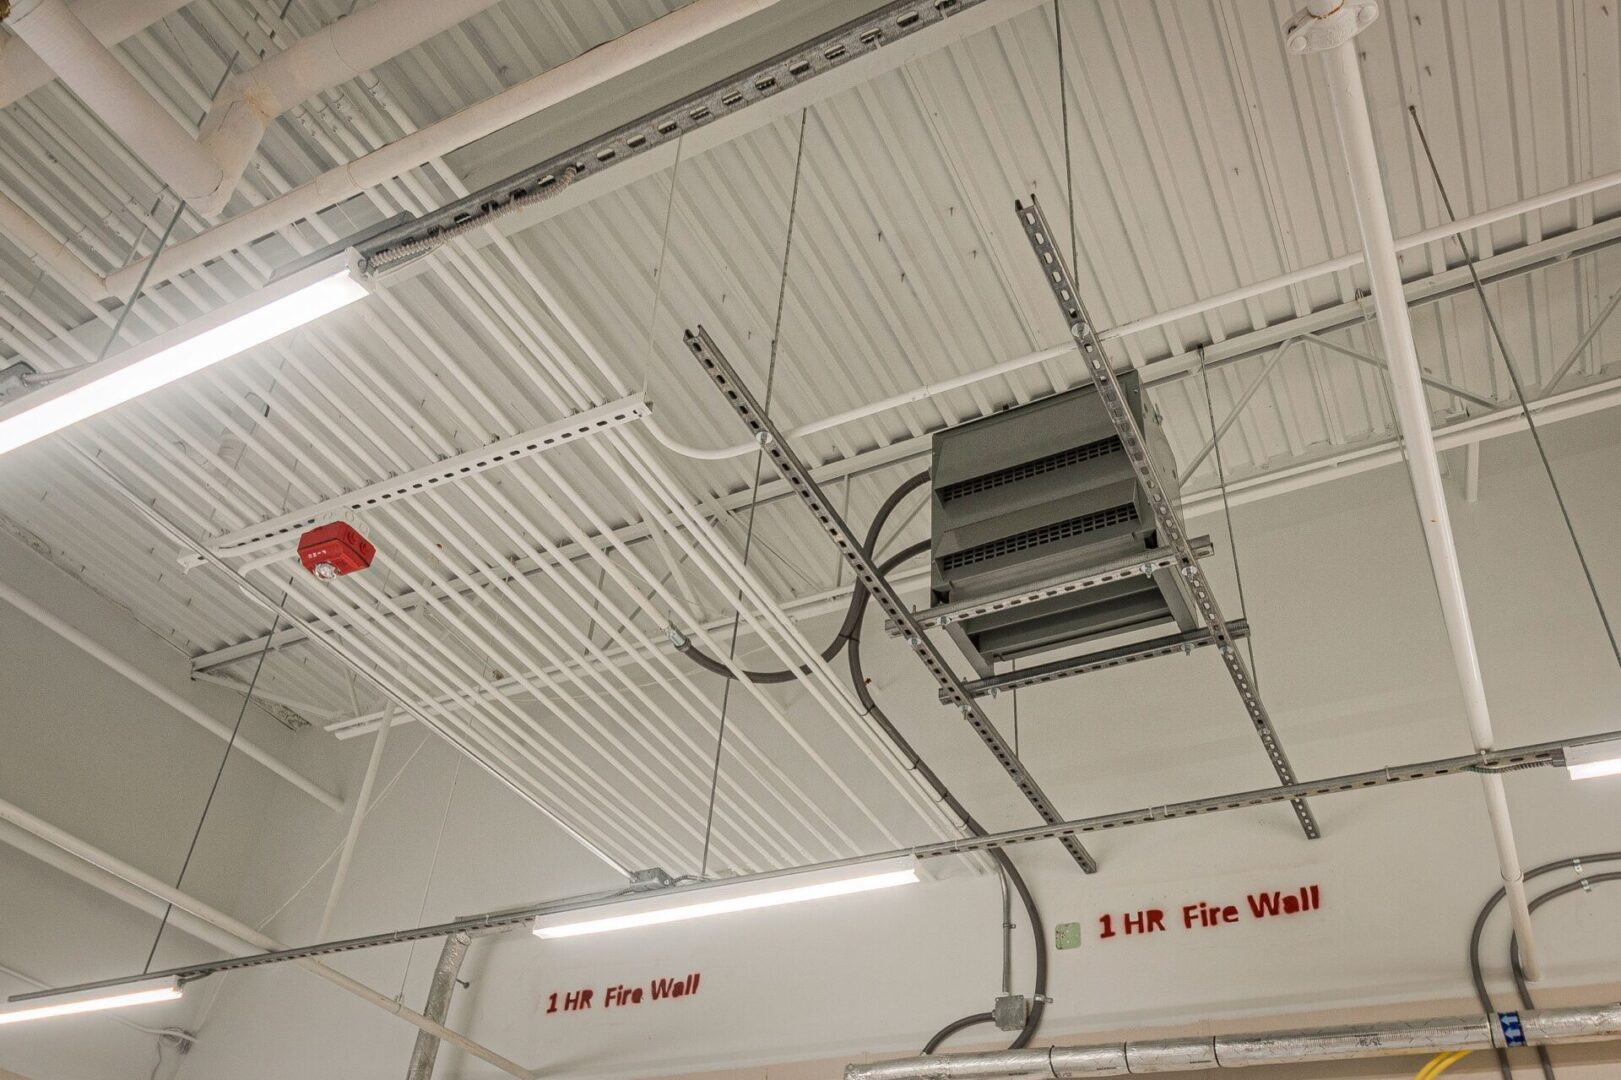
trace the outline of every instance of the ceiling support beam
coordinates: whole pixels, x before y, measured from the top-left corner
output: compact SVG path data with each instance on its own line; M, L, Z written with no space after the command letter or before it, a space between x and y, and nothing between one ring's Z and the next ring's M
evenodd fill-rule
M10 605L191 721L223 740L230 741L233 736L231 727L165 686L151 675L128 661L5 582L0 581L0 600ZM344 808L344 801L289 766L249 739L238 736L232 745L235 749L335 812Z
M1480 751L1489 751L1496 742L1443 485L1431 418L1399 266L1355 41L1356 36L1378 17L1375 3L1340 0L1311 0L1285 29L1292 52L1317 52L1327 82L1363 244L1396 411L1405 440L1407 461L1473 745ZM1502 776L1482 773L1480 781L1526 977L1535 982L1540 976L1540 962Z
M20 829L105 874L164 902L191 918L216 929L235 944L235 952L252 953L285 948L280 943L249 926L55 826L13 804L0 799L0 821ZM310 957L293 961L305 969L373 1005L521 1080L534 1080L530 1071L464 1036ZM122 891L110 894L129 900Z

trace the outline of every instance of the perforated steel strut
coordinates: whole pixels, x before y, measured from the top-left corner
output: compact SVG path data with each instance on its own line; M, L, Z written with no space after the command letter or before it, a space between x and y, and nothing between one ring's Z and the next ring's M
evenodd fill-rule
M750 430L780 475L806 505L887 617L902 626L904 639L938 683L944 703L959 709L962 715L1045 822L1052 824L1064 820L981 708L870 557L806 468L701 326L686 333L684 341L705 372ZM1071 834L1057 837L1084 872L1097 872L1097 862Z
M1158 475L1138 424L1126 402L1122 387L1104 352L1040 208L1032 194L1028 203L1014 203L1020 222L1097 387L1101 399L1135 473L1151 504L1158 539L1173 555L1253 725L1281 783L1289 786L1297 780L1232 632L1196 556L1173 502L1175 489ZM1304 799L1294 799L1291 804L1308 839L1320 838L1319 827Z

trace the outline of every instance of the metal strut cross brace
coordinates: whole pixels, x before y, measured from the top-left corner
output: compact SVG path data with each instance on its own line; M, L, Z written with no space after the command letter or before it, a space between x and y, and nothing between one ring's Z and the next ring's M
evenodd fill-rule
M739 415L789 487L803 501L887 617L902 626L904 639L938 683L944 703L957 708L1047 825L1058 825L1064 820L954 672L863 547L862 543L833 507L816 482L702 327L685 332L684 341L703 369ZM1096 873L1098 863L1073 835L1056 836L1084 872Z
M1252 676L1237 647L1235 636L1222 614L1211 587L1193 551L1171 498L1173 489L1161 480L1148 454L1142 432L1126 404L1124 393L1080 300L1069 271L1053 241L1053 234L1033 194L1027 204L1015 202L1015 211L1097 387L1101 399L1139 482L1149 497L1159 540L1173 552L1184 578L1281 783L1291 785L1297 780L1254 684ZM1290 802L1308 839L1320 838L1318 825L1303 797Z

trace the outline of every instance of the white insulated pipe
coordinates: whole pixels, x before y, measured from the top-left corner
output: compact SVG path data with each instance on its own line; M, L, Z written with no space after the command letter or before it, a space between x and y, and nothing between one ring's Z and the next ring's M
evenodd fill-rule
M932 1055L845 1066L845 1080L1054 1080L1073 1077L1112 1076L1347 1060L1386 1056L1429 1054L1451 1050L1486 1050L1524 1045L1621 1040L1621 1003L1590 1006L1297 1029L1243 1035L1201 1036L965 1054Z
M15 0L7 26L123 141L180 197L190 202L213 194L221 185L223 171L188 131L175 121L62 0Z
M1400 272L1354 37L1320 52L1353 195L1395 406L1405 443L1408 468L1419 507L1428 552L1473 745L1478 749L1491 749L1495 741L1441 475L1429 409ZM1540 964L1502 777L1483 773L1480 778L1499 864L1527 978L1540 978ZM1336 3L1313 0L1312 11L1322 4L1326 14L1356 17Z
M13 804L0 799L0 822L7 822L56 847L100 871L126 883L223 932L235 941L235 952L244 955L286 948L274 939L53 825ZM292 962L356 996L522 1080L532 1080L532 1072L365 985L307 956Z
M303 38L249 70L230 77L215 98L201 125L199 141L223 172L222 182L214 194L197 204L198 211L212 217L223 210L273 119L309 98L367 72L491 7L497 0L382 0Z
M78 0L72 6L73 13L103 45L111 48L185 6L188 0ZM0 31L0 108L10 104L55 78L53 71L15 35Z
M63 620L1 580L0 600L14 607L176 711L223 740L230 740L231 728L162 684L150 675ZM236 749L332 810L342 810L344 802L252 742L239 736L234 745Z
M536 113L555 106L772 7L783 0L693 0L689 4L388 145L324 173L314 179L190 239L167 247L157 258L151 279L154 283L168 279L429 162ZM108 276L108 289L115 295L128 295L148 260L140 260Z

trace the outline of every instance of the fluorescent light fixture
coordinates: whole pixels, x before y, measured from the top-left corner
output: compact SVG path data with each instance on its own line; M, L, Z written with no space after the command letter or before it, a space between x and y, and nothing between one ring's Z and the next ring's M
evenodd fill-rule
M1568 748L1564 752L1565 764L1572 779L1576 780L1621 775L1621 739Z
M0 454L18 448L270 340L364 297L368 292L358 276L358 255L350 249L279 278L254 293L135 347L83 368L0 407Z
M171 978L144 988L121 987L96 990L43 999L39 1004L8 1011L0 1011L0 1025L128 1007L158 1002L176 1000L183 996L177 980Z
M545 939L572 937L687 920L872 891L919 881L916 860L906 857L886 860L802 873L680 887L581 910L542 916L535 921L534 934Z

